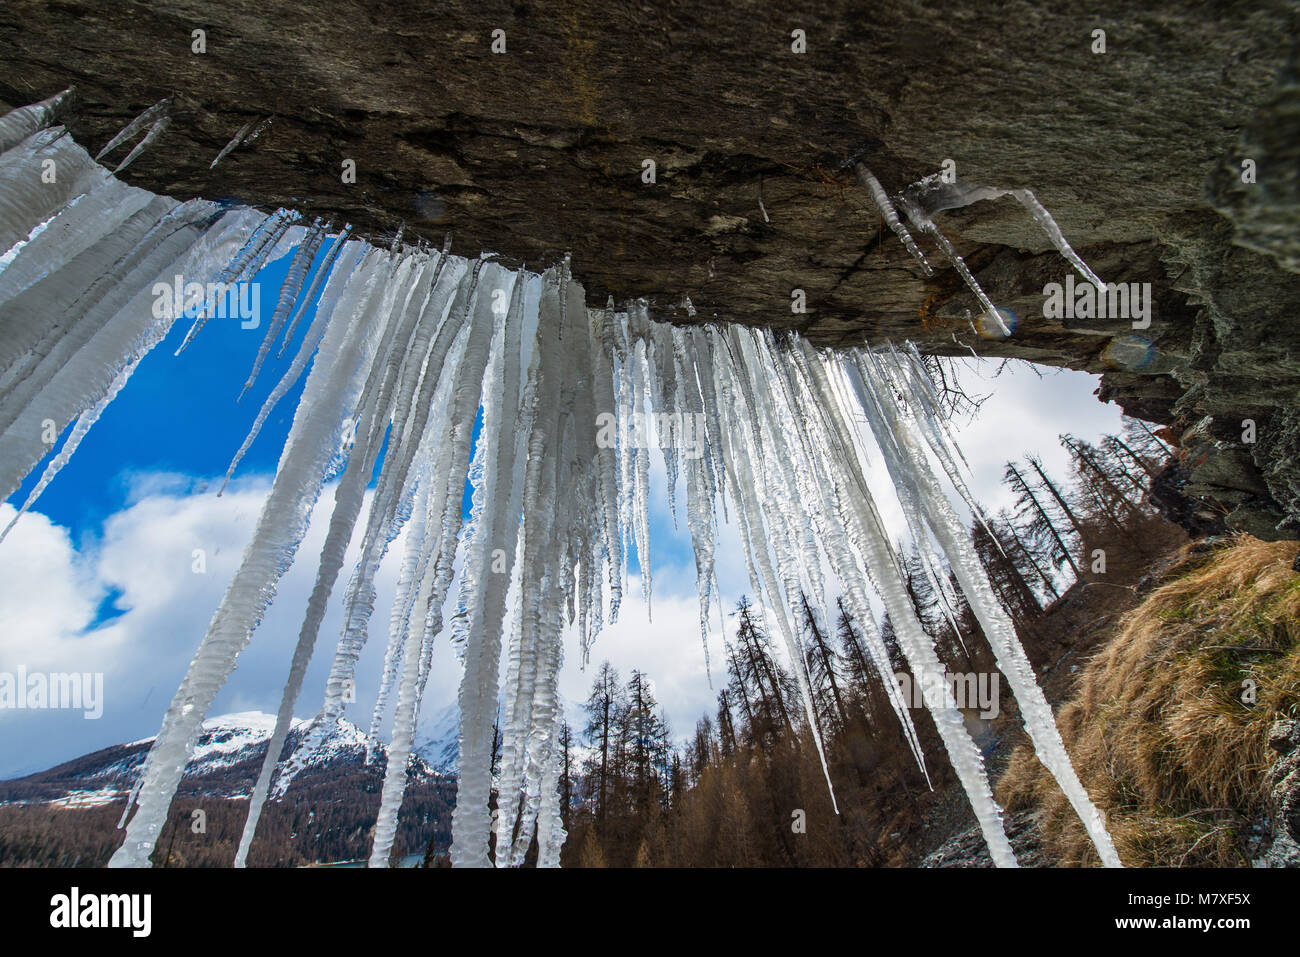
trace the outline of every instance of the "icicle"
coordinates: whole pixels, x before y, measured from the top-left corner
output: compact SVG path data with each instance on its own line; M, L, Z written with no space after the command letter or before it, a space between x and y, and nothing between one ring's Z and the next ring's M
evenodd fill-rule
M655 426L664 433L657 436L667 475L666 484L670 516L675 530L677 526L677 515L675 491L679 475L679 460L678 449L681 439L677 432L677 418L680 414L681 402L679 394L671 324L660 323L655 325L653 341L653 362L655 375L651 381L654 391L654 407L667 413L659 418Z
M899 571L899 565L869 492L851 452L835 471L843 479L851 479L855 490L841 499L841 515L867 560L865 569L876 587L895 626L900 645L908 659L916 679L921 682L926 706L930 708L953 765L969 796L996 863L1014 867L1014 857L1001 826L1000 812L993 799L980 756L951 700L931 694L932 690L944 687L942 677L944 671L927 636L920 627ZM811 420L821 411L838 416L837 403L822 374L810 381L821 397L804 408ZM847 428L817 430L827 439L849 434ZM873 623L868 612L853 611L861 626ZM884 677L888 670L887 658L877 663Z
M321 342L320 352L310 374L273 483L254 536L180 688L172 702L141 776L138 811L128 824L126 840L110 860L110 866L146 866L204 716L273 597L279 579L294 558L320 491L328 461L339 447L343 429L362 389L367 361L386 322L357 323L359 312L332 324Z
M537 841L538 849L537 868L556 868L560 866L560 852L567 834L564 828L559 781L562 770L562 757L558 749L552 748L550 762L540 784L541 798L538 814ZM557 708L557 719L551 730L552 741L559 739L558 712Z
M346 224L334 243L321 266L317 269L312 282L306 294L299 299L298 307L295 311L285 330L280 349L275 358L280 359L292 341L299 322L314 300L322 281L330 275L339 252L350 236L352 228L350 224Z
M934 272L908 230L901 222L893 205L880 183L865 165L858 163L855 168L860 183L867 188L874 202L887 224L898 237L906 249L922 267L926 276L932 276Z
M636 437L630 450L632 458L632 483L633 528L643 595L649 617L651 608L652 574L650 563L649 512L648 435L644 423L638 429L633 423L645 422L648 385L650 378L646 340L640 337L629 345L629 374L632 390L632 422L627 423L630 433Z
M1104 827L1072 769L1047 706L962 524L937 483L930 456L979 518L933 384L915 350L819 352L800 338L733 327L674 328L652 320L646 302L589 310L568 258L542 276L402 246L400 231L390 251L352 240L346 226L313 272L327 229L293 226L298 214L176 203L120 184L49 123L59 98L0 117L0 348L0 490L10 494L51 450L39 440L45 418L70 431L18 512L27 512L151 348L171 331L172 315L154 316L154 283L181 274L235 284L297 246L244 389L255 381L278 336L283 357L308 309L316 313L232 461L228 480L275 407L308 374L276 475L251 543L165 716L128 806L139 804L112 864L146 864L206 712L259 623L298 547L325 482L338 477L329 524L277 715L235 860L246 863L266 799L283 792L343 715L375 608L377 571L393 540L407 531L369 739L374 744L391 706L392 725L371 864L388 861L435 640L448 635L462 658L460 780L452 849L455 864L489 865L492 725L499 712L502 737L496 865L519 865L535 839L540 867L556 864L564 837L559 799L560 670L571 632L585 664L597 633L618 615L631 550L637 551L647 609L652 598L648 420L663 451L674 522L677 478L685 483L685 518L695 553L701 639L709 668L709 609L717 590L717 505L735 512L752 593L789 655L809 729L830 785L807 664L791 611L824 601L831 572L923 772L921 747L873 615L871 587L882 600L997 864L1015 864L980 756L940 679L945 669L911 605L899 560L865 479L867 430L880 448L932 586L955 602L948 567L976 614L1018 701L1037 752L1078 812L1106 864L1118 863ZM1094 279L1031 192L924 183L897 199L913 225L931 235L994 317L997 312L930 217L938 209L1008 194L1023 204L1072 266ZM320 710L275 775L324 615L362 512L361 552L343 595L344 618ZM144 132L123 166L156 140L167 122L165 101L130 123L104 153ZM932 272L878 181L860 164L857 176L912 256ZM46 155L59 158L60 184L36 191L18 173ZM245 125L213 164L266 127ZM468 526L462 529L465 476L474 488ZM458 568L461 579L446 628L442 619ZM180 344L186 349L208 319L199 315ZM510 620L504 683L498 676Z
M166 111L170 102L168 98L164 98L133 119L116 134L95 156L96 161L101 160L105 155L156 119Z
M1033 193L1027 189L1010 189L1006 191L1020 202L1029 212L1058 250L1085 279L1093 284L1102 292L1106 291L1106 286L1077 254L1066 240L1062 232L1052 216L1037 200Z
M773 480L768 492L777 496L771 504L787 525L784 533L775 537L774 550L783 581L786 606L796 608L801 593L810 591L816 605L824 604L820 576L820 554L812 534L813 527L821 524L820 510L816 505L816 493L807 471L788 467L796 461L811 464L807 448L795 449L785 438L790 435L803 442L804 431L793 415L789 394L770 393L765 379L774 375L778 388L784 385L777 363L768 350L768 337L759 333L741 339L741 357L749 366L754 401L767 423L766 433L774 445L759 454ZM806 660L793 629L783 626L792 665L800 686L807 715L820 755L822 747L814 710ZM823 769L830 785L829 771L822 755ZM773 602L780 601L780 595L771 591ZM782 625L785 617L783 608L777 622ZM800 570L813 578L808 582L800 574Z
M224 295L230 287L256 274L264 264L280 238L299 215L286 209L279 209L266 219L232 263L220 273L215 282L218 295ZM205 303L177 350L175 354L179 355L185 351L198 333L209 321L209 305Z
M0 249L8 253L18 253L12 247L19 242L30 238L34 228L58 214L72 202L111 178L107 170L95 163L83 149L63 134L62 128L56 127L35 132L0 155ZM49 183L42 182L37 173L47 161L54 163L58 171L57 181ZM147 200L160 199L146 193Z
M1034 672L1016 636L1013 624L998 602L972 542L938 484L925 458L910 438L921 430L906 408L896 402L881 367L860 356L861 367L849 369L850 378L866 406L875 405L884 420L879 434L891 437L899 454L888 463L896 486L908 488L924 510L927 523L948 553L954 570L992 648L999 666L1011 685L1038 759L1050 770L1081 819L1105 865L1121 866L1118 856L1097 811L1077 777L1067 755L1050 708L1034 676ZM874 389L868 384L872 377L878 383Z
M327 683L323 706L308 726L295 753L286 764L276 784L276 794L282 794L309 756L323 743L343 713L349 691L354 687L353 671L368 634L368 626L375 600L374 576L390 542L400 530L398 508L426 423L444 408L466 346L468 327L465 321L471 307L483 261L479 260L468 277L459 272L449 277L455 284L440 282L426 312L437 318L437 336L433 335L434 322L421 323L407 355L417 358L403 365L395 399L396 416L390 437L391 450L377 484L361 549L361 557L345 596L345 622ZM445 305L452 287L456 292L449 311Z
M328 599L334 584L364 498L365 486L378 451L368 430L362 436L363 444L360 448L353 446L343 476L335 490L335 504L322 550L316 578L277 715L277 719L259 775L250 798L250 807L234 862L236 867L245 866L264 804L269 792L272 778L292 724L293 707L299 695ZM362 416L373 420L376 414L372 404Z
M756 594L765 594L795 671L813 739L819 755L833 805L838 813L834 792L811 702L811 695L797 640L785 610L786 599L793 601L795 596L785 594L778 584L769 549L769 533L774 540L778 566L785 568L787 545L782 542L780 506L791 501L788 497L769 498L767 490L761 487L760 469L753 468L760 458L762 446L759 438L760 408L756 405L754 384L747 377L743 357L746 333L733 328L720 336L731 339L728 353L714 353L715 370L722 376L722 412L727 420L734 407L726 398L733 395L739 408L733 421L723 423L723 431L729 438L726 458L733 491L737 492L736 510L741 526L751 581ZM764 501L769 503L771 513L765 530ZM720 361L723 354L732 356L731 362Z
M866 567L894 625L899 644L907 658L915 680L921 684L923 699L933 718L943 740L950 760L967 794L995 864L999 866L1016 866L1015 857L1002 825L1000 809L994 800L979 750L973 742L953 701L943 693L945 669L935 653L932 642L917 621L915 610L898 570L899 564L869 491L862 485L857 494L849 498L846 514L866 561Z
M386 771L370 860L371 867L386 866L396 832L397 814L406 788L406 771L423 689L421 674L426 645L442 628L441 610L453 575L453 560L462 519L462 502L476 411L479 407L490 349L505 318L496 313L491 295L480 295L469 312L467 340L455 381L454 393L434 444L436 463L431 475L429 517L437 521L437 531L433 536L434 558L416 604L416 618L409 624L405 659L396 703ZM494 264L487 264L482 274L489 287L497 288L504 271Z
M157 247L184 225L188 211L156 197L135 212L114 231L77 258L75 270L43 277L0 307L0 328L9 333L1 347L6 360L0 379L0 398L17 414L16 398L40 387L54 371L51 365L41 366L53 354L69 355L89 342L113 314L99 307L107 296L121 295L116 286L123 286L133 272L137 272L142 259L146 261L157 253ZM36 324L28 321L34 307L50 318L46 323ZM77 223L85 217L78 204L76 215L68 217ZM8 427L11 417L0 418L0 427Z
M379 742L380 729L386 715L389 700L399 679L405 652L405 637L411 617L415 610L420 585L424 578L429 555L426 544L430 530L428 526L428 507L430 496L428 482L420 478L414 499L414 506L406 527L406 550L399 573L395 600L390 614L388 643L380 676L380 684L367 736L367 764ZM425 455L414 466L415 475L427 476L430 466Z
M606 586L609 591L610 623L617 621L622 595L623 554L619 519L618 462L617 434L611 444L601 426L617 420L617 402L614 389L614 372L616 360L616 333L612 305L603 310L588 310L588 322L595 327L591 330L593 367L592 386L595 412L596 440L590 454L595 458L596 500L595 513L600 544L599 559L605 563L607 574ZM594 612L598 615L600 607L600 595L597 587ZM584 648L584 665L589 649Z
M715 491L710 486L711 468L706 457L707 432L698 427L703 420L703 400L694 366L687 350L687 331L673 326L673 356L677 380L683 384L682 396L685 414L690 416L689 432L697 444L686 461L687 485L687 521L692 540L696 567L701 636L707 679L712 690L711 666L708 639L708 619L711 584L714 578L714 546L716 534Z
M700 388L707 431L706 451L710 467L711 479L710 486L714 496L722 505L724 522L728 521L726 474L722 450L724 440L719 419L717 390L711 363L713 335L698 327L691 330L691 347L696 365L695 378Z
M379 691L373 711L368 741L376 741L390 695L397 682L404 657L407 624L416 607L418 592L431 556L427 513L431 496L429 450L422 447L412 469L411 489L414 493L414 505L407 524L407 549L398 578L398 591L390 616L388 645L386 650ZM403 429L394 429L394 441L400 441ZM427 293L424 302L416 315L424 314L428 301ZM439 263L446 263L448 248L446 244ZM398 368L394 365L389 371L395 375ZM368 744L367 761L373 745ZM405 514L404 506L397 511Z
M270 123L272 118L266 117L254 128L255 120L248 121L222 149L210 164L210 169L215 168L222 159L245 142L252 143Z
M42 441L45 420L52 420L59 431L102 396L123 364L149 351L171 327L170 317L155 318L151 281L160 274L171 275L180 264L198 263L207 247L203 240L218 209L213 204L199 201L175 206L114 268L79 295L58 283L54 293L74 299L67 312L76 318L71 330L29 358L17 379L10 378L0 405L4 440L0 444L0 498L8 497L31 468L50 450ZM54 306L46 290L32 289L3 308L37 305L38 314L57 315L64 310Z
M913 485L895 481L895 487L906 523L922 570L964 652L966 648L956 616L955 597L951 592L941 558L932 546L930 533L922 517L923 507ZM901 467L898 443L886 424L886 417L880 408L880 398L873 392L863 393L859 391L859 399L891 474L897 473ZM876 358L869 353L859 361L870 363Z
M983 315L989 317L995 323L1003 336L1010 336L1010 330L1006 325L996 307L985 293L954 246L932 221L922 216L914 216L907 205L903 205L913 224L932 238L975 296L984 310Z
M458 753L457 803L453 811L453 839L450 854L454 866L488 866L493 722L497 712L502 627L516 549L507 545L516 528L522 502L527 426L517 429L522 399L521 334L526 277L521 272L516 279L491 369L494 387L485 388L482 433L483 472L474 492L475 525L466 553L462 580L458 629L462 640L464 666L458 699L461 711Z
M12 110L0 118L0 154L4 153L25 140L32 134L51 126L60 108L73 92L70 88L39 102Z
M389 322L377 347L361 398L356 433L362 445L353 447L335 493L335 506L322 550L315 583L300 632L270 744L250 801L250 809L236 857L236 866L244 866L264 803L269 793L272 776L290 729L294 703L298 698L330 596L364 501L365 489L373 471L383 439L384 428L390 416L397 366L394 360L398 352L405 353L411 333L445 264L445 257L440 257L436 267L426 270L412 284L401 320Z
M620 553L623 557L619 571L619 583L617 591L620 596L626 587L626 557L634 546L633 500L633 474L635 466L635 450L628 440L634 401L629 359L633 347L628 338L628 314L624 312L613 316L614 327L612 331L615 375L615 421L619 427L616 435L617 469L617 500Z
M128 166L163 134L171 122L169 117L163 116L154 122L146 134L114 170L114 175L118 174Z
M1011 196L1024 207L1064 258L1088 281L1104 291L1106 286L1076 253L1070 245L1052 216L1029 189L1007 189L979 186L958 180L948 183L938 174L932 174L906 188L903 192L904 209L910 206L926 219L939 211L961 208L982 200Z
M275 309L249 375L240 394L241 399L255 380L268 353L288 316L290 310L296 303L327 228L321 219L317 218L307 236L300 245L290 266Z
M257 125L244 141L245 144L250 144L255 141L273 124L274 116L267 116Z
M107 406L112 402L134 370L139 361L138 357L128 362L117 374L107 390L92 407L79 416L73 430L55 458L48 464L46 469L10 522L0 533L0 543L4 540L22 515L28 511L49 484L69 460L90 428L99 420Z
M527 785L528 745L543 746L545 742L533 736L539 684L546 681L548 646L560 630L556 582L545 574L555 541L552 532L558 519L555 463L560 457L561 398L563 374L558 350L546 345L560 341L566 317L560 308L558 282L552 269L544 278L527 392L527 410L531 423L524 474L522 501L523 523L519 533L520 588L507 670L498 795L497 866L512 863L515 825Z
M860 451L853 446L851 429L841 410L844 406L821 360L805 341L791 352L794 373L801 380L806 398L805 407L817 427L808 429L810 438L821 437L813 445L826 477L820 485L827 490L828 508L823 511L837 517L837 521L825 523L821 529L832 564L841 571L839 576L851 614L858 623L891 705L901 724L919 768L929 781L920 744L900 689L893 679L889 654L877 627L863 583L871 574L858 558L847 531L854 526L854 516L850 509L867 483L859 461Z
M603 348L600 337L593 335L584 306L571 296L560 316L565 344L563 361L550 369L558 374L560 418L539 420L542 433L555 429L542 447L544 458L536 492L546 508L535 513L525 506L523 535L525 544L520 607L527 610L519 636L520 668L511 672L518 694L507 697L515 722L507 721L503 751L516 757L509 774L503 760L500 791L503 823L514 826L518 808L518 825L511 842L510 833L498 834L498 847L509 851L498 855L498 864L521 865L535 832L545 862L550 854L545 845L556 840L558 804L554 794L556 745L562 710L557 681L564 656L560 611L567 606L571 623L574 608L594 609L593 596L582 591L591 587L597 576L583 572L593 564L591 514L599 507L591 498L594 482L596 422L590 370L593 354ZM523 730L519 737L511 738L512 723ZM572 570L576 564L580 572L577 591Z
M294 211L281 208L268 217L231 262L216 278L217 285L233 284L250 278L260 270L288 228L301 217Z
M5 303L41 282L56 276L68 265L80 268L79 257L156 199L146 191L127 186L105 175L94 182L86 193L75 198L65 207L33 229L10 263L0 273L0 304ZM2 346L6 368L18 350L19 341L33 339L41 330L29 323L6 331Z
M167 114L170 108L171 98L164 98L133 119L116 134L94 157L97 162L119 145L127 141L146 126L150 126L149 131L141 141L142 144L147 145L146 141L151 142L160 123L166 128L168 120ZM114 172L118 171L137 156L141 149L139 145Z
M308 332L292 364L264 402L247 436L233 457L217 494L222 494L243 456L256 438L271 411L298 380L328 330L327 313L318 307L316 318ZM379 276L374 271L375 260L380 254L372 249L357 271L370 276L369 282L373 283ZM338 284L342 288L351 271L350 262L339 269L331 279L332 285L336 277L344 277ZM369 292L369 286L364 290L355 286L339 289L341 293L356 296ZM352 250L354 255L361 250ZM327 286L326 295L330 292Z

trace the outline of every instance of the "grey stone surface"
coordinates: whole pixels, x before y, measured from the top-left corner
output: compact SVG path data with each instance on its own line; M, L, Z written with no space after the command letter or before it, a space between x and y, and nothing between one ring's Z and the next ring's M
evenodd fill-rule
M1268 784L1271 789L1271 806L1270 823L1271 842L1260 858L1255 861L1256 866L1300 868L1300 719L1278 719L1270 730L1269 746L1278 756L1268 776Z
M925 857L920 864L920 868L990 868L994 866L986 844L979 828L972 828L949 840ZM1041 847L1041 837L1035 817L1029 813L1008 814L1004 819L1004 827L1020 867L1044 867L1051 866Z

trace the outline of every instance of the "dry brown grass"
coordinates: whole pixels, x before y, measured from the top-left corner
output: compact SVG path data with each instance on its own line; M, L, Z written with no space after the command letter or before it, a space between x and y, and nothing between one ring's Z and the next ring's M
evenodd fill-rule
M1120 621L1116 634L1080 672L1075 695L1058 713L1058 724L1081 779L1104 815L1123 862L1132 866L1248 865L1242 850L1245 829L1267 806L1268 731L1275 718L1300 714L1300 575L1292 570L1295 542L1267 543L1243 535L1207 555L1185 556L1169 581ZM997 790L1008 810L1039 809L1048 851L1064 864L1097 864L1097 857L1071 808L1029 748L1015 751ZM1253 681L1255 702L1242 699Z

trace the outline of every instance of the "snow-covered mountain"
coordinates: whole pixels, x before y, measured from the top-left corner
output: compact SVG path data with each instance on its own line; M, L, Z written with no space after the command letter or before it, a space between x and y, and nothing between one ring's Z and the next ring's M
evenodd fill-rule
M454 774L457 768L459 740L459 711L457 703L453 702L439 711L435 712L427 719L422 721L414 742L414 752L438 772Z
M122 840L117 824L127 797L142 768L153 738L109 747L20 779L0 782L0 866L102 866ZM369 835L376 818L387 760L383 745L372 745L368 763L366 733L344 720L308 762L282 798L268 802L249 861L253 866L289 866L313 863L364 860L369 851ZM168 837L157 858L178 866L229 866L247 815L247 800L263 763L276 719L259 711L218 716L205 722L175 798ZM444 853L450 841L450 822L456 782L417 754L408 763L408 780L394 850L395 858L422 860L427 849ZM200 834L175 824L202 808L208 829ZM285 754L301 741L306 722L294 722ZM436 755L442 755L446 743L435 735L429 739ZM447 720L431 725L446 730Z
M0 784L0 802L80 807L108 804L126 797L140 770L154 738L145 739L96 751L37 774ZM275 716L260 712L243 712L218 716L205 721L191 761L186 767L180 793L229 798L247 798L260 770L275 723ZM339 775L373 767L381 773L387 759L382 744L372 747L368 766L366 733L344 719L320 748L311 757L302 773L304 781L321 774ZM417 748L408 768L413 778L428 779L439 777L439 768ZM289 734L288 749L296 748L306 722L296 718ZM430 741L439 762L444 742Z

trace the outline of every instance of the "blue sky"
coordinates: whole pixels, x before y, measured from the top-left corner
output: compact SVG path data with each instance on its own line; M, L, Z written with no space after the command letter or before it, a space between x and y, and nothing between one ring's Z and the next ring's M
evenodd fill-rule
M301 382L278 406L244 459L229 490L219 499L214 491L262 402L292 358L269 357L256 384L239 404L235 402L266 328L290 257L285 256L262 270L259 327L245 330L237 319L211 320L185 354L172 355L190 325L183 319L145 360L66 466L0 547L0 670L104 671L106 708L100 720L85 721L79 712L38 711L0 712L0 779L33 772L94 749L152 735L235 569L256 521L301 391ZM624 674L637 666L649 674L676 734L687 735L701 713L714 707L699 634L694 564L688 536L670 521L662 461L652 468L652 568L654 572L654 621L648 621L633 570L621 621L598 637L592 660L610 659ZM974 420L958 423L977 494L993 511L1010 500L999 482L1003 462L1029 452L1042 455L1049 470L1062 475L1067 465L1055 435L1068 430L1089 439L1120 427L1119 410L1096 402L1096 377L1009 365L994 379L1000 362L963 362L961 378L971 392L993 393ZM255 710L274 712L314 570L332 496L327 489L295 565L285 577L277 599L211 713ZM296 713L314 714L339 627L339 584ZM424 714L431 724L454 702L459 667L444 641L438 646ZM727 612L748 588L737 533L723 527L718 548L719 577ZM348 717L367 725L384 639L376 629L360 665L359 701ZM573 716L590 683L571 644L560 684ZM395 579L392 560L379 575L377 608L387 609ZM9 503L0 505L0 526L7 523L39 475L39 467ZM714 611L710 644L716 680L723 648ZM200 575L192 569L194 549L203 550L207 567Z

